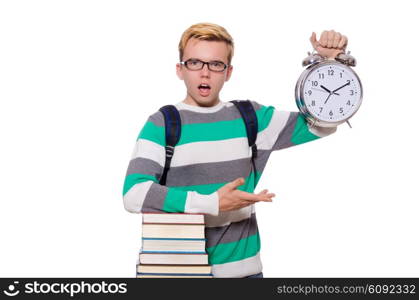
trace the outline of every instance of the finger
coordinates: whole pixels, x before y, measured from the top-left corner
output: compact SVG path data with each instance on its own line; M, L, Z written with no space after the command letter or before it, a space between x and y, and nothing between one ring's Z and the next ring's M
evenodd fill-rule
M272 197L264 199L262 199L254 202L272 202L273 195Z
M310 38L310 41L313 47L313 48L317 50L318 46L320 45L318 41L317 42L316 33L314 32L312 32L312 34Z
M265 197L269 197L270 199L276 196L275 193L269 193L265 195L267 196Z
M327 31L323 31L321 35L320 40L319 42L322 47L326 47L327 45L327 35L328 35Z
M250 193L238 190L235 192L237 197L242 200L254 201L256 199L257 195Z
M248 201L258 202L261 201L270 201L268 202L272 201L272 198L275 197L275 194L271 193L269 194L257 195L260 196L256 199L252 200L245 200Z
M341 34L338 32L336 32L334 36L333 44L333 48L337 48L339 44L341 38Z
M348 40L346 36L344 35L342 35L341 39L338 45L339 50L340 49L342 49L346 48Z
M261 198L253 200L247 200L245 201L256 202L272 202L272 198L276 195L272 194L266 194L266 197Z
M243 185L245 181L244 178L240 177L241 178L238 178L228 184L231 189L235 189L239 186Z
M334 34L336 33L332 30L328 32L327 37L327 48L332 48L333 46Z
M237 194L237 195L239 198L244 200L257 202L258 201L267 201L271 198L275 196L276 195L272 193L260 195L256 194L254 194L242 191L238 191Z
M260 202L273 202L273 200L271 199L266 199L268 200L253 201L245 200L246 206L251 205L253 205Z
M255 201L247 200L243 200L243 206L246 206L253 205L260 202L273 202L272 199L266 199L268 200Z
M258 193L259 195L262 194L266 194L268 190L266 189L265 189Z

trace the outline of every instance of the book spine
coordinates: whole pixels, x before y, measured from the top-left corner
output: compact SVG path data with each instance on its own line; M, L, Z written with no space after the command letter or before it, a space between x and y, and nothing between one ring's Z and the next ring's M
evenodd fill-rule
M188 241L206 241L206 238L156 238L146 237L142 237L143 240L171 240Z
M194 223L188 222L190 223L184 222L179 223L173 222L144 222L141 224L154 225L205 225L205 223Z
M166 212L159 212L155 211L157 212L142 212L143 215L154 215L152 214L159 215L205 215L202 213L176 213L168 212L170 213Z
M152 254L206 254L206 252L200 251L145 251L143 250L139 253Z
M171 264L170 267L186 267L184 266L191 267L207 267L211 265L207 264L187 264L189 265L181 264ZM160 264L146 264L144 265L150 267L155 266L159 267L163 265ZM141 266L144 264L136 264L137 268L139 267L137 266Z
M137 275L150 275L167 276L213 276L213 274L211 273L148 273L138 272Z

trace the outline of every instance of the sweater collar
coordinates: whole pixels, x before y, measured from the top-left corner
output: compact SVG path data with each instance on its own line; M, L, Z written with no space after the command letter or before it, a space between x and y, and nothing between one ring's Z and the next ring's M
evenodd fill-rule
M201 113L212 113L218 111L223 108L226 104L226 103L221 101L214 106L210 107L206 107L196 106L185 103L182 101L174 105L180 110L181 109L183 109Z

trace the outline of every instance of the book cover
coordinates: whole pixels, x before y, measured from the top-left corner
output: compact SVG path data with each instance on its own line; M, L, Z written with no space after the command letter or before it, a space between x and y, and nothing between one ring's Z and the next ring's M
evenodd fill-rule
M142 234L143 238L205 238L205 226L203 225L189 224L191 225L169 224L143 224L142 230Z
M154 264L177 265L198 265L196 264L207 265L208 263L208 255L203 253L186 253L188 254L182 253L158 253L140 253L139 258L140 264Z

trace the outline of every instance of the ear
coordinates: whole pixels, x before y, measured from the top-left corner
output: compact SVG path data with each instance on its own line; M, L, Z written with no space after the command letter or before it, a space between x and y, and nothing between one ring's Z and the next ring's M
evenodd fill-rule
M183 72L182 67L183 66L179 63L177 63L176 66L176 73L178 77L180 80L184 80Z
M225 81L228 81L230 78L232 74L233 68L234 67L230 65L230 67L229 65L226 72L226 77Z

